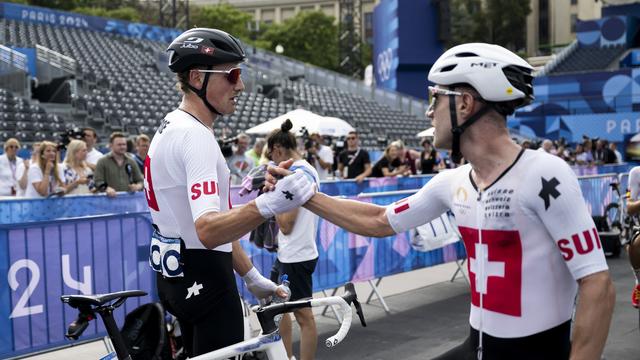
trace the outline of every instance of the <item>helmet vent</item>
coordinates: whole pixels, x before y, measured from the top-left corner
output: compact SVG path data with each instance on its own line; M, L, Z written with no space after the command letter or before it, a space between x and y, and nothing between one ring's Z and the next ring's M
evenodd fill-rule
M216 41L212 39L211 40L216 49L217 48L227 52L234 52L232 48L226 42L222 41Z
M448 65L444 67L439 71L441 72L448 72L454 69L457 65L458 64L451 64L453 65Z
M468 52L461 52L463 53L458 53L454 55L457 57L477 57L478 55L474 53Z

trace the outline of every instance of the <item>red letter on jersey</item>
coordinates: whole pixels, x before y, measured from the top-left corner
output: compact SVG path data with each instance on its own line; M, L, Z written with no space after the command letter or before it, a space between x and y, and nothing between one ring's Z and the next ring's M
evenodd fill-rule
M153 186L151 172L150 168L151 160L150 156L147 156L145 160L144 169L144 174L145 174L144 178L145 188L144 186L145 193L149 208L150 208L156 211L160 211L159 210L158 204L153 190Z
M217 193L217 183L214 181L205 181L201 183L196 183L192 185L191 190L192 195L190 199L194 200L198 199L201 195L213 195Z

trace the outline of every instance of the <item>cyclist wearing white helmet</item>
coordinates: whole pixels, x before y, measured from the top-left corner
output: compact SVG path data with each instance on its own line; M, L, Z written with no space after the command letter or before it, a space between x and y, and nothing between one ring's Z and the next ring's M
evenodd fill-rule
M515 54L497 45L474 43L454 47L444 53L430 69L429 80L437 85L431 88L432 102L427 114L435 127L435 145L463 156L470 164L438 174L414 195L385 207L355 201L336 199L317 192L304 206L326 219L352 232L367 236L386 237L425 224L450 208L454 214L467 251L471 293L470 335L463 344L442 355L437 359L577 359L600 359L608 332L614 304L615 295L597 231L586 206L576 177L568 165L557 157L545 153L523 149L510 139L505 118L518 107L529 103L533 98L532 67ZM579 296L572 338L570 340L572 314L576 292ZM274 173L286 174L284 170L275 168Z
M246 56L238 40L223 31L199 28L189 30L177 37L168 48L170 52L169 67L177 76L183 95L179 108L167 114L152 140L145 162L145 192L155 230L151 240L149 263L157 273L158 294L164 306L179 319L187 355L191 357L221 348L243 340L243 315L233 270L242 275L250 291L258 298L270 297L277 289L276 285L258 272L237 241L267 218L296 208L307 200L315 191L315 184L301 173L285 177L277 191L266 194L240 208L232 209L230 198L230 173L213 131L213 122L221 115L232 114L235 110L238 96L244 89L239 66ZM285 296L284 291L280 290L278 295Z

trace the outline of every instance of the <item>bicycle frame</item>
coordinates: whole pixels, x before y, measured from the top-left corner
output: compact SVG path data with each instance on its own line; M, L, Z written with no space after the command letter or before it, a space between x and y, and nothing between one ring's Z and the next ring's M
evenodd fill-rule
M253 351L265 351L268 360L289 360L277 326L273 320L273 316L280 313L293 311L297 309L308 307L339 306L343 312L341 326L337 333L325 341L326 347L333 347L343 340L350 328L352 317L352 311L350 305L343 297L337 296L330 297L290 302L280 303L255 310L258 315L264 333L255 338L248 340L192 358L190 360L211 360L226 359L244 354ZM356 306L359 316L361 315L358 304Z

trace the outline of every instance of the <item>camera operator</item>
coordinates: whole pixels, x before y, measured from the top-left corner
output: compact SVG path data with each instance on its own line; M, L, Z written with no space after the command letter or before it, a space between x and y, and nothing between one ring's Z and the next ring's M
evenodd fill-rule
M245 155L245 153L249 147L251 138L246 133L241 133L235 137L235 149L230 157L226 157L227 165L231 172L231 185L238 185L242 183L242 179L246 176L253 167L253 159Z
M350 131L346 139L347 143L347 147L339 154L338 171L341 176L346 179L355 179L359 183L363 181L367 172L371 167L371 163L369 153L365 150L359 147L359 141L357 131Z
M314 166L318 173L320 180L325 180L329 177L333 163L333 152L330 147L326 146L323 139L319 133L312 133L310 136L310 140L314 141L314 146L305 146L307 153L307 161Z
M276 216L276 220L280 229L278 233L278 254L271 273L271 280L277 283L282 274L287 274L290 281L291 291L291 301L312 298L312 275L316 267L318 256L318 251L316 245L316 232L318 224L318 216L303 207ZM272 131L267 140L267 146L270 159L276 163L291 159L295 160L290 169L300 169L313 178L315 183L319 183L318 175L314 168L300 156L297 150L297 144L295 136L290 132L292 125L291 120L286 120L279 129ZM309 308L293 311L301 330L300 343L300 360L309 360L314 359L317 345L317 331L313 311ZM292 322L289 314L284 314L280 326L280 331L287 353L288 358L292 358Z

